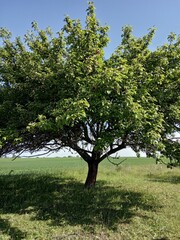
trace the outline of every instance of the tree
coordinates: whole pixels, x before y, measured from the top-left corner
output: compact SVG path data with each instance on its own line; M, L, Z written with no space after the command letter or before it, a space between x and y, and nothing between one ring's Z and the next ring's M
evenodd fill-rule
M108 43L107 26L101 26L96 17L93 3L89 3L85 27L83 28L79 20L72 20L66 16L64 28L54 36L49 28L40 31L36 22L32 22L32 30L25 34L23 41L19 37L12 41L10 34L6 29L1 29L1 36L3 43L0 49L0 156L9 153L21 153L25 151L35 152L44 149L51 151L57 151L63 147L71 148L79 154L88 164L88 173L85 186L90 187L95 185L99 163L112 154L129 146L138 154L140 150L146 152L148 156L154 156L158 153L176 160L180 157L177 153L179 148L179 142L173 140L173 134L180 130L180 77L180 40L173 32L168 38L169 42L153 51L148 48L156 31L153 27L145 36L138 38L134 37L130 26L123 27L121 43L107 60L104 56L104 49Z

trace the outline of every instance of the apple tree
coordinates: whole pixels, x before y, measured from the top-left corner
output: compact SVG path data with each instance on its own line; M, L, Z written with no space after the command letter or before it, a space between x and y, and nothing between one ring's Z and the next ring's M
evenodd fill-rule
M40 30L36 22L32 22L32 29L25 34L23 38L18 37L14 40L11 39L11 33L1 28L0 35L2 42L0 49L0 156L7 154L20 154L25 151L36 152L40 150L57 151L64 147L70 148L78 153L88 164L88 173L85 186L90 187L95 186L99 163L109 156L127 147L131 147L137 154L142 150L149 156L155 157L157 153L167 157L172 161L180 162L180 145L178 139L175 139L174 134L180 132L180 39L175 34L171 33L168 38L168 42L153 51L148 48L153 38L155 32L154 28L150 29L146 35L138 38L132 35L132 27L126 26L122 28L121 42L109 58L105 58L105 49L109 41L107 26L102 26L96 17L95 10L93 3L89 3L86 20L85 27L82 27L81 22L66 17L64 26L55 36L50 29Z

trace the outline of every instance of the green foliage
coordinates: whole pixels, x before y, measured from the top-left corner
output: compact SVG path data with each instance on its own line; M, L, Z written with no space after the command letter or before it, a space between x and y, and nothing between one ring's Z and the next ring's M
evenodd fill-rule
M85 27L83 28L80 21L66 17L64 27L55 37L49 28L41 30L36 22L32 22L32 30L25 34L23 40L19 37L12 41L9 32L5 29L0 29L3 44L0 48L0 155L26 150L33 151L46 148L53 150L66 146L76 151L87 161L91 159L100 162L107 156L128 146L132 148L138 153L142 150L151 156L155 156L157 152L169 157L171 149L166 145L171 145L173 149L179 149L179 142L173 142L171 135L180 130L180 98L178 93L180 89L180 38L173 33L168 36L169 43L162 46L153 51L148 48L153 38L155 31L153 27L145 36L137 38L132 35L132 27L128 26L123 27L121 43L109 58L105 60L104 49L108 43L107 26L101 26L96 18L94 4L89 2ZM177 154L173 154L173 159L177 158Z

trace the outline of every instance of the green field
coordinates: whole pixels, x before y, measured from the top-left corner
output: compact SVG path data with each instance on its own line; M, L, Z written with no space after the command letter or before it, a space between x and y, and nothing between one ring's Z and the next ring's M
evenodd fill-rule
M27 239L48 240L73 239L132 240L150 239L161 240L180 240L180 168L167 169L165 165L160 164L156 165L154 159L138 158L128 158L118 167L110 163L106 160L100 164L96 188L91 190L85 190L83 187L87 172L87 167L85 162L79 158L65 157L67 158L48 158L16 159L14 162L10 159L0 159L0 240L11 239ZM117 162L123 159L113 160Z

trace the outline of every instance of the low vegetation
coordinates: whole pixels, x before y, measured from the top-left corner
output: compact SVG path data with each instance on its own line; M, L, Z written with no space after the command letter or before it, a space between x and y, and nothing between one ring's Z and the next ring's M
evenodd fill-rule
M40 159L16 159L14 162L10 159L0 159L0 184L1 188L0 195L0 240L15 239L38 239L47 240L52 239L56 240L65 239L100 239L139 240L143 239L170 240L176 240L180 239L180 232L179 228L180 216L180 194L179 190L180 178L180 168L168 169L164 164L155 164L154 159L137 158L129 158L118 166L113 165L106 160L101 163L96 188L88 190L84 189L83 183L86 165L80 158L62 158ZM116 159L111 161L122 161Z

